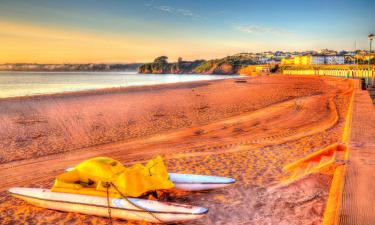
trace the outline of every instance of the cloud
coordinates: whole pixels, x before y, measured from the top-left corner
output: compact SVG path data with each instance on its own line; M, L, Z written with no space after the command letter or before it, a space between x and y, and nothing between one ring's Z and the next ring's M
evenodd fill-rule
M291 36L294 35L290 32L284 29L276 27L269 27L254 25L245 26L241 25L237 25L239 26L234 26L234 29L240 31L244 33L253 34L271 34L281 36Z
M158 10L172 14L180 15L195 18L200 18L201 16L195 13L188 9L179 8L175 8L170 6L164 5L160 6L155 6L154 8Z
M172 13L175 9L173 7L167 6L157 6L154 8L165 12L167 12Z

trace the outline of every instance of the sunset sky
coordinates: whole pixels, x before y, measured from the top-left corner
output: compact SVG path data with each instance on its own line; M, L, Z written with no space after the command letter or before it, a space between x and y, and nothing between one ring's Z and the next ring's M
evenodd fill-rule
M141 0L73 1L0 0L0 63L83 63L148 62L160 55L167 55L172 62L180 56L186 59L204 59L217 58L241 52L255 52L271 50L316 50L324 48L353 50L355 41L358 48L364 49L368 47L367 34L375 31L375 0L300 0L296 1L262 0L169 0Z

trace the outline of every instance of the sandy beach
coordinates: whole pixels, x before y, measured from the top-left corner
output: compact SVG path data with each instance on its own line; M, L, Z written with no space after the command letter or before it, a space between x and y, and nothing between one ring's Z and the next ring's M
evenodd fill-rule
M350 98L351 80L343 79L279 75L275 76L244 77L222 80L191 82L150 86L109 89L37 96L0 99L0 198L0 224L105 224L109 221L105 218L49 210L31 206L6 194L8 188L17 186L50 188L55 176L79 162L93 156L109 156L129 165L139 162L144 162L158 154L164 158L169 171L174 172L227 176L236 178L237 182L228 188L207 192L183 193L172 193L166 200L207 207L211 210L205 218L186 224L321 224L323 214L331 180L331 175L314 174L276 191L271 191L271 187L287 176L281 167L323 147L340 141ZM138 224L142 223L114 220L115 224Z

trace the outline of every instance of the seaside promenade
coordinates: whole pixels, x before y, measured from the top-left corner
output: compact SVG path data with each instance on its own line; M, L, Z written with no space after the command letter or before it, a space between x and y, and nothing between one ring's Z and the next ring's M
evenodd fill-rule
M368 92L357 89L355 93L353 109L351 135L349 143L349 160L347 167L343 193L342 200L342 204L340 216L340 224L345 225L367 225L375 224L375 196L374 192L375 182L375 106L372 102Z

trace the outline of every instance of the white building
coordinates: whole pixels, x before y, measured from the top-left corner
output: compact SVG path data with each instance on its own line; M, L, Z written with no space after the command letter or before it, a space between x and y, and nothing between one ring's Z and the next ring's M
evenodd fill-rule
M344 64L345 62L345 57L343 56L334 55L332 56L325 56L325 64Z
M326 64L345 64L345 57L340 55L315 55L311 56L311 64L315 65Z
M257 56L253 58L255 59L255 61L260 64L264 64L268 63L269 59L269 58L262 56Z
M325 64L325 56L316 55L315 57L314 54L311 58L311 64L316 65Z

